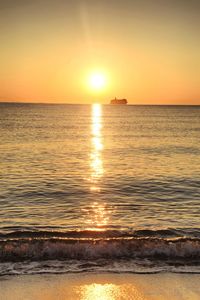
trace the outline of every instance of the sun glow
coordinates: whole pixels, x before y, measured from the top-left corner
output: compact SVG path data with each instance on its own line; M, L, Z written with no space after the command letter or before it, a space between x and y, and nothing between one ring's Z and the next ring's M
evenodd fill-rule
M88 79L88 84L90 89L94 91L100 91L104 89L105 89L105 88L107 84L107 82L106 75L102 73L98 72L90 74L89 78Z

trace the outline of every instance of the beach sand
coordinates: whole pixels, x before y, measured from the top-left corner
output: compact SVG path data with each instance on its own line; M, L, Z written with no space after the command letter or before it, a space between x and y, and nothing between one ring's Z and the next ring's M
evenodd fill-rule
M75 300L79 299L86 300L123 300L121 299L127 300L131 299L140 300L150 299L151 300L159 300L163 299L178 300L186 299L191 300L195 300L200 299L200 275L196 274L170 274L164 273L147 275L127 274L88 274L39 275L13 276L0 277L0 300Z

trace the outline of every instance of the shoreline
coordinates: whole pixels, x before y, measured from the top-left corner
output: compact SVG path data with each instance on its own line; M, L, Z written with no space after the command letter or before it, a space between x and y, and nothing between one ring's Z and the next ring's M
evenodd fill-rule
M140 300L163 300L167 299L180 300L198 300L200 292L199 279L200 281L200 274L161 273L153 274L137 274L91 273L84 273L74 274L45 274L37 275L13 275L0 277L0 298L4 300L54 300L58 299L77 300L117 300L121 299L127 300L131 299Z

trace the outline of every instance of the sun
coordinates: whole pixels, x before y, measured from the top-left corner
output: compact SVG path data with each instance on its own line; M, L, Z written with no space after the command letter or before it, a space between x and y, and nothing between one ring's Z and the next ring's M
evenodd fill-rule
M90 74L88 78L88 84L90 89L94 91L102 91L106 86L107 81L106 79L106 75L100 72L97 72Z

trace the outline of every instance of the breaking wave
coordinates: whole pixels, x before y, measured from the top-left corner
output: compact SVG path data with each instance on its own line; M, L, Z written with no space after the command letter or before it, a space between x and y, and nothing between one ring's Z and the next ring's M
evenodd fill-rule
M200 239L198 236L198 232L192 237L181 235L179 231L163 230L156 231L146 230L139 230L133 233L114 230L100 232L88 231L54 232L50 231L28 232L12 232L5 234L0 234L0 275L19 274L52 273L81 272L117 272L152 273L164 271L177 272L200 272Z
M196 259L200 258L200 238L177 237L171 238L150 237L126 236L98 237L90 235L89 237L82 235L82 237L64 237L61 233L60 236L46 233L47 234L38 234L34 236L28 235L28 234L16 237L11 235L0 239L0 262L11 261L19 261L30 260L34 261L41 260L50 260L81 259L85 260L92 259L99 259L104 258L108 259L125 258L129 259L138 258L167 259L173 260L177 259Z

